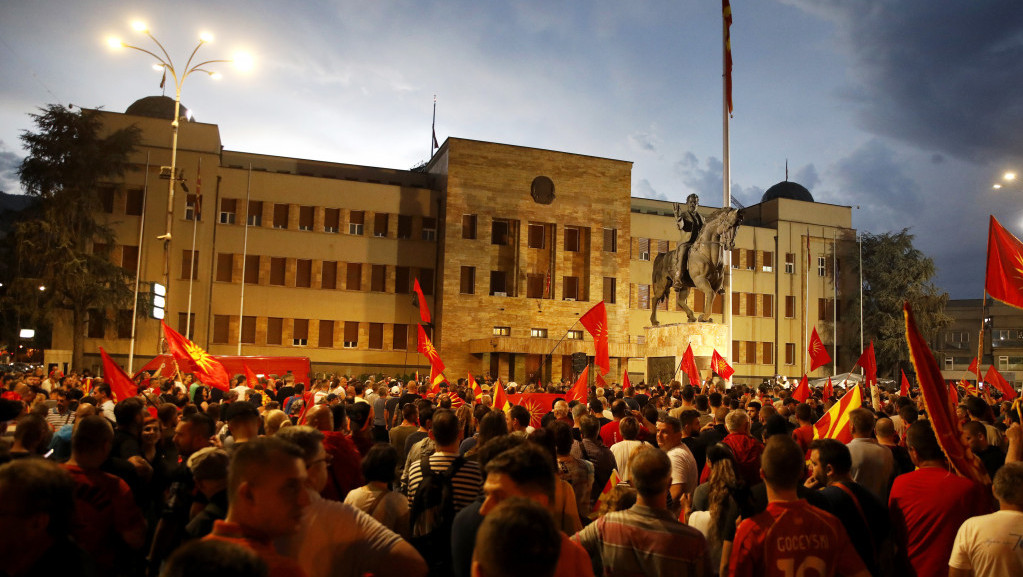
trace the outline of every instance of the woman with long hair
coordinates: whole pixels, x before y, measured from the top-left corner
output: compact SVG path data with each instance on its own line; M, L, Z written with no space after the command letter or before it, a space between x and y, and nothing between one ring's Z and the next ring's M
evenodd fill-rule
M706 458L710 468L710 476L708 482L698 486L693 495L692 512L687 518L687 522L702 531L707 539L712 567L717 574L724 575L728 573L728 561L741 508L748 500L748 489L737 472L738 468L732 450L722 442L707 448Z

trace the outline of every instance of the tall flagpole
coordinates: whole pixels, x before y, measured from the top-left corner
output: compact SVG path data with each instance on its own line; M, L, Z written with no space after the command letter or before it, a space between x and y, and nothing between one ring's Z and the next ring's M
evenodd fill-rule
M437 98L435 93L433 100L433 113L431 129L431 136L430 153L429 158L432 158L434 151L439 147L436 135L435 123L436 121L436 116Z
M132 320L131 335L128 364L127 370L129 374L133 374L133 363L136 340L138 305L139 290L141 271L141 266L143 258L143 242L145 226L150 160L150 153L147 151L147 157L141 211L139 235L139 257L136 264L134 295L134 300L132 312Z
M197 224L201 214L202 203L201 192L201 157L200 155L197 173L196 187L196 191L193 214L193 230L192 245L190 257L191 258L188 297L187 303L185 336L192 340L191 329L193 281L197 273L194 269L197 265L197 260L195 256L195 249L197 233Z
M246 200L245 223L243 240L243 244L240 298L239 322L237 350L237 355L241 357L242 334L244 314L245 273L246 273L245 267L247 258L247 245L249 226L250 197L251 185L251 172L252 168L250 163L248 169L246 191Z
M731 208L730 179L729 116L732 110L730 28L732 18L729 0L722 0L723 30L723 209ZM732 279L731 266L731 251L724 251L725 286L723 308L724 323L727 327L726 338L726 357L734 363L732 345L733 323L731 305L731 284ZM725 385L730 389L731 383L731 377Z
M837 374L837 346L839 326L837 322L838 296L838 278L837 257L837 228L833 233L833 290L833 324L834 328L833 333L833 375Z

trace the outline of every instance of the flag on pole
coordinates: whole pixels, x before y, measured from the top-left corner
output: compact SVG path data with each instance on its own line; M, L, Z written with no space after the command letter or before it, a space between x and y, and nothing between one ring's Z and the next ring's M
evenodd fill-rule
M565 399L567 401L577 400L581 403L587 403L588 399L588 372L589 366L587 365L581 373L573 387L569 391Z
M812 332L808 349L811 362L811 371L816 370L818 367L826 365L831 362L831 358L826 349L814 326Z
M834 393L832 383L830 375L823 390L822 397L822 401L826 403L830 400Z
M974 357L969 366L967 370L971 373L979 375L979 368L978 357Z
M693 386L700 386L701 380L695 361L695 358L692 349L691 344L689 344L681 360L679 370L684 371L687 375L690 383L689 384Z
M800 403L805 403L810 396L810 388L809 388L807 375L804 373L798 387L793 392L791 397Z
M1011 401L1016 398L1017 394L1013 386L1009 383L1005 379L996 368L992 365L988 370L985 376L984 380L993 386L1001 392L1004 400Z
M251 388L255 388L255 386L259 384L258 378L254 373L248 366L247 364L243 364L245 377L246 377L246 385Z
M494 410L498 410L506 412L510 410L512 405L509 401L503 385L499 378L494 384L492 389L493 395L493 406Z
M605 303L601 300L580 318L580 322L594 338L595 357L594 361L594 365L602 369L601 374L606 374L610 369L608 346L608 324Z
M959 399L958 386L955 381L947 381L948 397L950 404L954 407L959 404Z
M431 318L427 303L419 282L418 278L414 278L414 286L413 305L419 309L421 319L423 323L430 324Z
M1004 229L992 215L990 218L985 289L992 297L1005 303L1018 308L1023 308L1023 243L1013 235Z
M590 519L596 519L598 511L600 510L602 504L606 503L610 497L613 490L620 482L620 478L617 470L612 469L611 474L608 480L594 504L593 508L590 515Z
M229 390L229 377L226 370L222 364L197 345L169 327L162 319L161 323L169 351L175 359L191 369L203 383L225 391Z
M714 349L711 362L711 367L712 371L727 380L734 374L734 370L722 356Z
M440 385L447 380L441 371L443 367L438 370L437 367L432 365L431 368L431 382L432 386L429 392L435 395L441 393Z
M606 383L602 377L599 373L595 373L595 380L596 386L600 388L606 389L608 388Z
M627 367L623 369L623 391L632 387L631 383L629 379Z
M900 396L904 397L908 397L910 394L910 384L903 370L900 369L901 375L901 381Z
M862 395L860 387L854 386L845 393L814 425L814 439L829 438L835 439L843 443L847 443L852 440L852 434L849 425L849 413L862 406Z
M722 0L722 10L724 25L724 74L725 94L727 109L730 116L733 112L732 89L732 59L730 39L730 28L732 24L732 12L729 0Z
M431 365L430 383L433 384L434 379L438 374L444 370L445 366L432 342L427 335L422 325L417 325L418 331L417 351L427 357Z
M195 208L195 215L194 217L195 221L201 221L202 194L201 189L201 155L198 161L198 165L196 179Z
M963 387L964 391L971 396L979 396L979 391L977 387L972 383L965 379L960 379L958 384Z
M880 397L877 385L877 368L873 345L873 341L871 341L867 348L863 352L857 362L857 365L864 369L866 382L870 396L872 405L876 411L880 411Z
M119 402L137 396L138 388L124 370L118 365L113 360L105 351L101 346L100 349L102 361L104 379L110 386L114 402Z
M483 392L480 386L474 378L474 377L470 371L468 374L468 388L471 392L473 396L474 402L479 402L479 398L482 396Z

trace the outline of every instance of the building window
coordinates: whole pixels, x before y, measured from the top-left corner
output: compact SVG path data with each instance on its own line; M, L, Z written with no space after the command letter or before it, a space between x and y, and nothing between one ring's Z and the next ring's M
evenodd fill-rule
M793 274L795 270L795 253L786 253L785 258L785 273Z
M383 349L383 323L369 323L368 348L374 350L379 350Z
M131 310L117 310L117 339L130 339L132 334L132 322L133 318Z
M361 263L347 263L347 267L346 290L352 290L354 291L361 290Z
M616 304L616 277L603 277L603 299L606 304Z
M388 213L376 213L374 216L374 237L382 238L387 236L388 222Z
M511 328L508 326L494 326L492 330L492 336L510 336L511 332Z
M214 315L213 322L213 343L220 344L229 344L230 336L230 317L227 315Z
M105 338L106 314L102 311L93 309L88 311L87 317L87 337L100 339Z
M437 219L434 217L423 217L422 240L427 241L435 241L437 234Z
M421 289L424 295L433 295L434 285L434 269L422 268L418 270L418 277Z
M650 284L640 284L638 287L638 308L641 310L650 310Z
M773 252L764 251L762 254L763 263L762 264L762 272L773 272Z
M125 215L132 216L141 216L142 214L144 191L138 188L131 188L126 190L125 207Z
M1009 371L1009 356L999 356L998 359L999 371Z
M338 263L335 261L323 261L321 268L321 289L337 289L337 273Z
M746 264L745 268L748 270L754 270L756 262L756 250L745 250L746 260Z
M246 255L245 260L244 283L249 284L259 284L260 266L260 255Z
M292 343L293 346L308 346L308 341L309 319L295 319L293 324Z
M969 338L969 331L949 331L946 335L946 342L953 343L968 343L970 339Z
M299 230L306 231L313 231L314 215L314 207L310 206L299 206Z
M611 228L603 228L603 252L617 252L617 229Z
M830 321L834 319L835 312L835 303L834 299L820 298L818 300L819 316L819 320L824 321Z
M412 232L412 217L409 215L398 215L397 238L400 239L410 239Z
M822 256L817 258L817 273L819 277L824 277L826 274L826 258Z
M281 345L283 336L283 318L269 317L267 324L266 345Z
M795 365L795 343L785 343L785 365Z
M394 324L393 327L392 346L392 350L400 351L401 350L406 350L408 346L408 324Z
M742 250L737 248L733 248L730 253L730 263L732 269L739 269L741 264L741 260Z
M773 342L761 342L762 350L762 364L774 364L773 349Z
M347 321L344 324L344 348L356 348L358 345L359 322Z
M945 370L950 371L954 370L954 357L950 356L946 356L945 359Z
M527 275L527 298L544 298L544 294L545 280L546 276L542 274L531 273Z
M217 260L217 265L216 280L219 282L231 282L233 277L233 263L234 255L229 253L218 253Z
M574 301L579 299L579 277L571 276L565 276L563 284L563 299L566 300Z
M495 296L507 296L506 276L507 278L506 271L491 271L490 278L490 295Z
M528 226L528 239L527 237L528 248L541 249L545 248L545 228L543 224L538 224L530 223Z
M749 364L756 364L757 342L751 341L746 341L745 344L745 350L746 362Z
M109 186L101 186L97 192L104 213L113 214L114 198L115 191L113 187Z
M741 308L741 293L735 292L731 292L731 307L733 316L739 316Z
M669 241L665 240L658 240L657 245L657 254L665 254L669 252Z
M642 261L650 261L650 239L646 238L638 238L638 253L639 251L638 259Z
M187 279L198 280L199 251L183 250L182 252L181 275L180 279Z
M566 227L564 233L564 250L567 252L580 252L581 236L581 232L579 228L571 227Z
M247 215L247 224L250 226L262 226L263 201L249 201Z
M753 293L746 293L746 316L757 316L757 295Z
M328 233L338 233L340 229L340 217L341 210L337 208L326 208L324 211L324 231Z
M196 328L195 317L195 313L185 314L187 313L178 313L178 332L190 340L194 339L194 333Z
M546 328L530 328L530 336L534 338L547 338L548 332Z
M579 330L568 330L566 337L568 340L583 340L583 331Z
M475 267L461 266L460 285L460 294L475 294Z
M796 301L795 296L787 295L785 298L785 318L795 318Z
M132 245L122 245L121 266L124 269L129 271L133 276L138 267L139 257L139 247Z
M252 316L243 316L241 326L241 342L244 344L255 344L256 340L256 317Z
M386 292L386 265L371 265L371 285L370 290L374 292Z
M269 284L273 286L285 286L286 272L286 259L282 257L271 257L270 262L270 275Z
M364 228L365 211L351 211L349 215L348 234L355 235L362 235Z
M774 317L773 304L773 295L767 294L762 295L763 303L763 307L761 313L763 317Z
M467 214L462 216L462 238L464 239L475 240L477 237L477 233L476 229L477 225L477 216L474 214Z
M198 196L194 194L188 194L186 197L186 201L184 218L188 221L197 220L201 220L201 214L198 213L201 209L200 202L201 202Z
M236 220L237 204L237 199L222 198L220 202L219 224L235 224Z
M321 348L333 348L333 343L334 321L328 320L319 320L318 347Z
M491 244L496 245L506 245L510 244L510 237L509 232L510 228L509 221L496 219L492 221L492 235Z
M286 229L288 228L290 213L290 204L274 204L273 223L273 227L277 229Z
M297 260L296 269L295 286L301 288L311 288L312 284L312 260L304 259Z
M410 280L411 276L409 267L399 266L395 266L395 294L409 294L411 291L411 282Z

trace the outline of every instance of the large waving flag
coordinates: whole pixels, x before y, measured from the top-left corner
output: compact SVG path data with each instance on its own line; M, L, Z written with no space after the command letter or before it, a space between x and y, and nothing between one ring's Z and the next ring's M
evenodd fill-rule
M474 402L478 402L483 393L482 389L475 379L471 372L469 372L467 381L468 389L473 395Z
M822 393L822 401L826 403L830 400L834 392L832 382L829 376Z
M175 359L193 371L198 378L203 383L225 391L229 391L229 376L222 364L197 345L176 331L170 328L165 322L161 321L166 341L170 352Z
M862 406L862 394L859 386L852 386L814 425L814 438L830 438L835 439L843 443L847 443L852 440L852 434L849 425L849 413Z
M588 372L589 366L587 365L581 373L573 387L569 391L566 397L566 401L578 400L580 402L585 404L588 400Z
M724 76L725 96L728 115L731 115L733 111L732 88L732 69L733 65L732 58L730 38L730 30L732 23L732 12L729 0L722 0L722 12L724 24L724 70L723 72Z
M509 401L503 385L499 378L494 384L492 389L493 401L493 406L494 410L500 410L506 412L510 410L512 405Z
M727 380L733 375L735 371L721 355L714 349L712 356L711 367L712 371L716 373L723 378Z
M1011 401L1016 398L1017 394L1011 384L1007 382L997 369L992 365L988 370L985 376L984 380L997 389L1002 393L1004 400Z
M872 405L876 411L880 411L880 396L877 384L877 369L876 360L874 352L873 342L872 339L870 343L856 363L865 371L865 383L869 391Z
M919 388L924 399L926 410L939 444L952 466L960 475L985 484L990 484L990 480L984 470L978 458L968 451L961 439L961 431L955 409L948 396L948 389L939 367L924 339L917 329L910 305L907 301L904 306L906 337L911 359L916 370Z
M826 365L831 362L831 358L828 353L814 326L812 332L808 349L810 357L811 363L810 371L816 370L818 367Z
M908 397L910 394L910 384L905 374L904 370L900 369L901 375L901 381L900 396L904 397Z
M797 388L792 392L792 398L801 403L805 403L810 396L810 389L808 383L808 379L806 374L804 374Z
M995 218L990 216L987 262L987 272L985 282L985 289L993 297L1005 303L1023 309L1023 243L1013 235L1004 229Z
M417 351L427 357L431 365L431 376L430 380L432 385L436 376L444 370L445 366L432 342L427 335L422 325L417 325L418 331Z
M124 370L112 360L112 359L101 346L100 348L103 370L103 376L106 382L110 385L114 402L119 402L137 396L138 388Z
M602 369L601 373L604 374L608 373L610 369L608 346L608 326L606 310L604 300L594 306L580 318L580 322L594 338L595 355L594 364Z
M684 371L687 375L689 380L689 384L693 386L699 386L702 382L695 362L695 358L692 349L691 345L689 343L680 363L680 370Z
M414 296L413 305L419 309L421 319L423 323L429 324L431 320L430 313L423 292L419 283L418 278L415 278L414 283Z
M246 386L251 388L255 388L259 383L258 377L254 373L247 364L243 364L246 381Z

